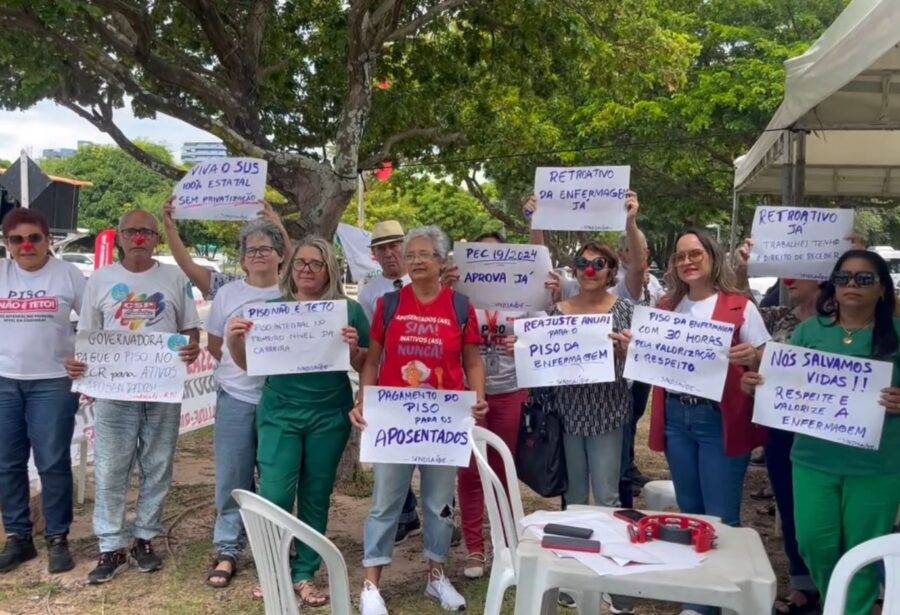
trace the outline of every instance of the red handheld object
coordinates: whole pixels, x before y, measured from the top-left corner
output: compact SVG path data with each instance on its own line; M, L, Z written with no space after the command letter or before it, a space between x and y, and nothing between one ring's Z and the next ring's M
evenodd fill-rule
M650 515L634 524L627 526L632 543L644 543L653 540L664 540L693 545L695 551L699 553L707 552L715 547L716 535L714 527L709 522L681 515Z

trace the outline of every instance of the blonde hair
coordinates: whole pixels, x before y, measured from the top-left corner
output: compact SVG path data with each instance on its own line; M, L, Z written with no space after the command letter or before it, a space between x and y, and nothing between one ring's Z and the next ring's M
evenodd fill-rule
M340 270L336 256L330 243L318 236L308 235L297 242L291 252L281 277L279 287L285 297L295 297L297 290L293 277L293 264L297 254L302 247L308 246L317 249L326 265L327 280L322 290L319 300L331 300L346 299L340 276Z
M677 274L675 259L677 251L677 241L688 235L696 236L702 247L710 259L710 282L717 292L740 295L748 295L745 291L738 288L734 272L723 249L709 234L699 229L690 228L681 233L676 240L676 252L670 256L668 267L665 278L669 291L661 298L659 303L671 309L675 308L688 293L689 287Z

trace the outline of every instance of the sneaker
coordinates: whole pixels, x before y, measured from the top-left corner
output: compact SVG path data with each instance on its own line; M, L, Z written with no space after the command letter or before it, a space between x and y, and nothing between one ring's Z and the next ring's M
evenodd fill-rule
M464 571L464 576L471 579L481 578L484 574L484 570L486 563L486 559L484 553L472 553L467 556Z
M602 595L602 599L608 608L610 614L615 615L634 615L635 611L633 607L630 606L631 600L621 596L613 596L604 592Z
M437 568L432 570L429 576L429 580L425 590L425 595L439 601L443 609L449 611L461 611L466 609L466 602L464 597L458 593L449 580L444 574L442 569Z
M48 558L48 572L51 574L62 573L73 569L75 564L69 550L67 536L64 534L47 538Z
M559 592L557 601L558 605L564 608L575 608L576 604L575 600L570 594L563 592Z
M360 615L388 615L388 611L385 603L378 589L374 584L367 580L364 583L364 587L360 595Z
M422 532L421 524L417 516L411 521L404 523L399 523L395 537L395 545L398 545L404 542L407 538L421 534Z
M113 579L116 575L128 568L128 559L126 555L123 551L102 552L99 557L97 566L88 574L88 583L93 585L105 583Z
M692 609L684 609L678 614L681 615L702 615L702 614Z
M146 573L157 571L162 567L162 560L155 554L150 540L136 539L130 551L130 555L135 562L139 570Z
M0 573L5 573L13 570L23 563L37 557L37 554L32 537L28 535L23 538L21 538L14 534L8 534L4 549L0 554Z

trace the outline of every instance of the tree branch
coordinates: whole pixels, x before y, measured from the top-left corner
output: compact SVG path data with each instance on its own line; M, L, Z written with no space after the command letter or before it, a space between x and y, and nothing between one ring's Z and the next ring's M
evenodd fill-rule
M427 9L422 15L402 25L384 33L376 42L380 44L396 41L411 35L415 35L423 28L442 14L462 5L471 0L444 0Z
M490 214L502 222L509 228L513 229L517 232L524 233L528 230L522 222L522 221L512 216L499 205L491 200L474 176L465 176L464 181L470 194L477 199Z
M424 139L431 144L448 144L465 142L465 135L461 133L445 133L437 128L413 128L393 135L387 138L378 152L372 154L359 165L362 170L374 168L380 163L390 157L394 146L403 141L414 139Z

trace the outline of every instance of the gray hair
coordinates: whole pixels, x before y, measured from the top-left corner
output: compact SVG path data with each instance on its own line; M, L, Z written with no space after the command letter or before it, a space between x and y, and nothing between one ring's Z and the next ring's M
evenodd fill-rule
M413 228L406 235L403 240L403 249L404 255L410 241L417 238L424 238L429 240L438 256L441 261L445 261L449 255L450 249L450 243L448 237L439 227L432 225Z
M242 258L245 255L249 238L256 235L260 235L267 238L271 241L272 246L278 255L283 256L285 252L284 237L280 230L274 223L269 220L263 219L254 219L246 222L241 229L240 234L240 254Z
M618 239L618 243L617 247L619 252L625 252L629 250L628 240L627 233L622 233ZM646 238L642 230L638 230L639 235L643 240L643 242L646 246Z
M125 213L120 217L116 228L119 232L124 228L124 224L126 219L131 216L138 213L144 214L148 217L154 221L154 225L158 227L158 222L155 216L150 212L144 209L136 208Z

